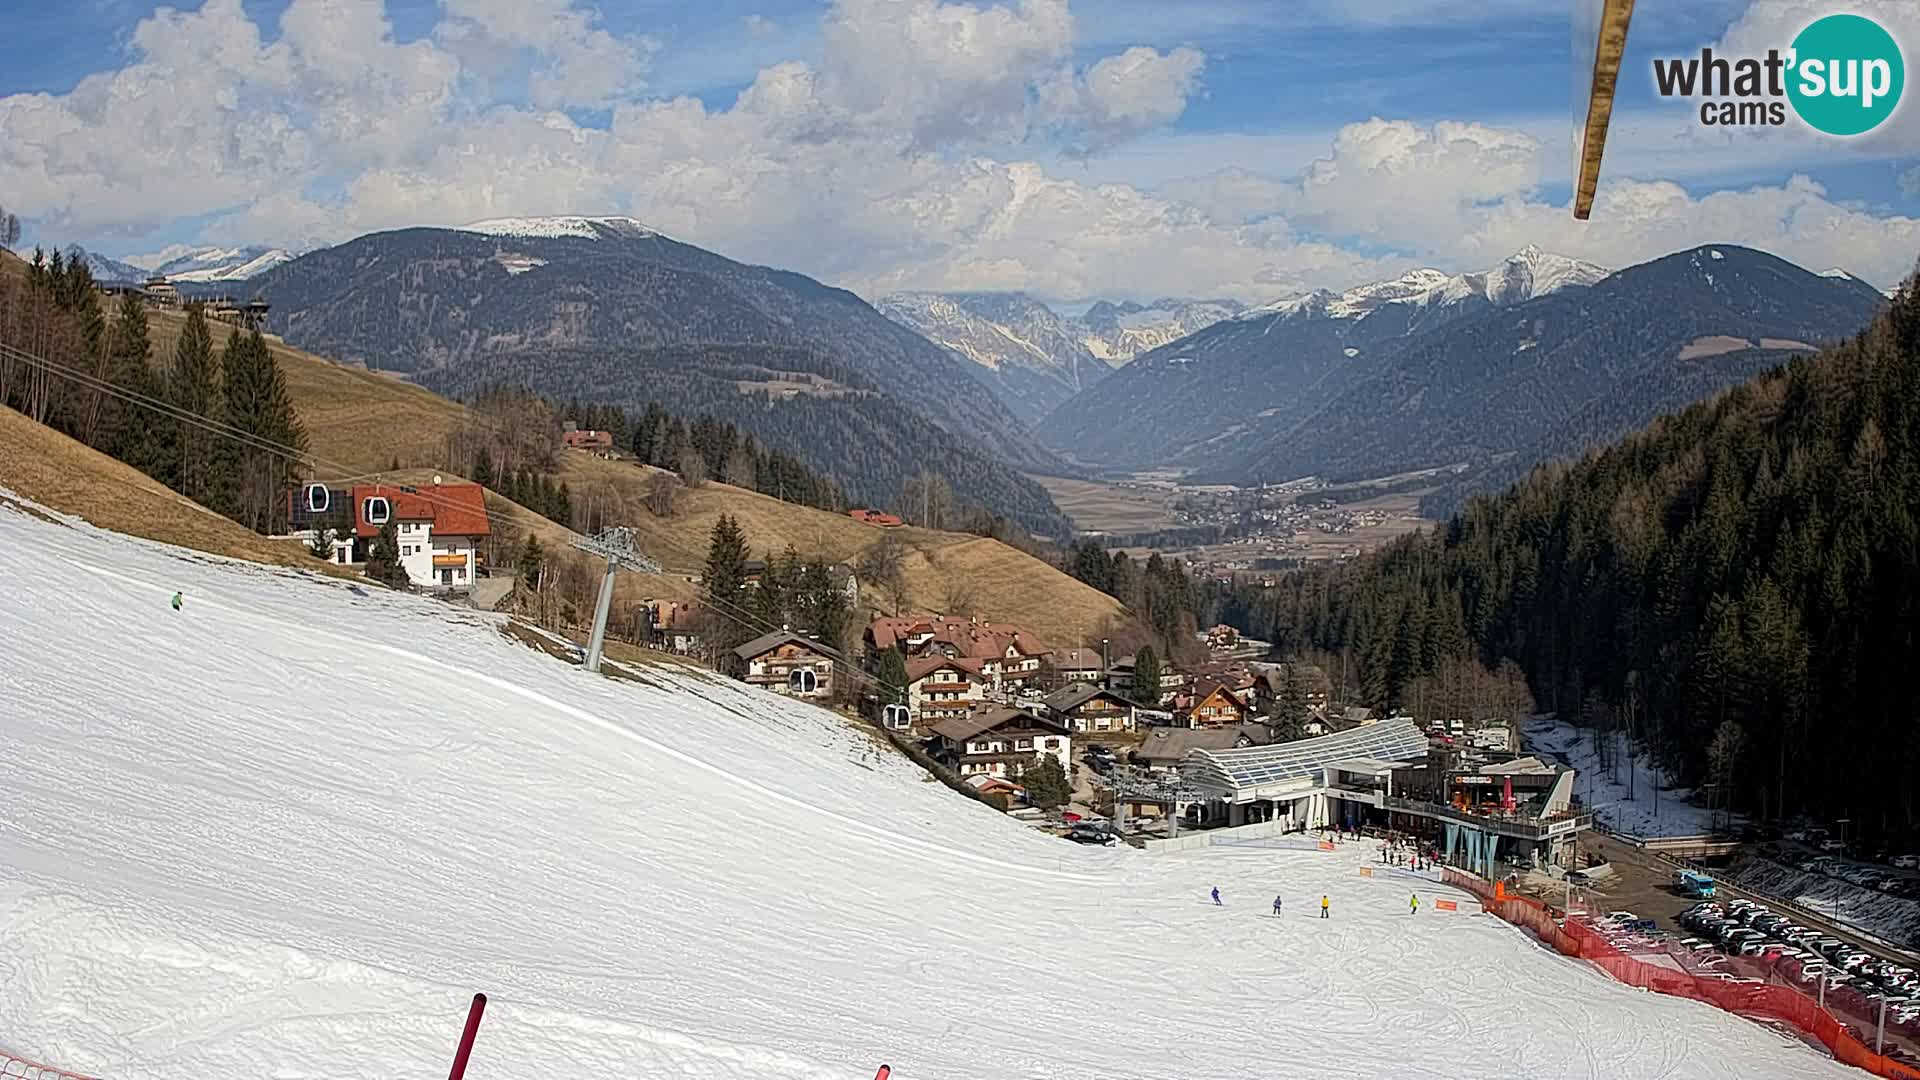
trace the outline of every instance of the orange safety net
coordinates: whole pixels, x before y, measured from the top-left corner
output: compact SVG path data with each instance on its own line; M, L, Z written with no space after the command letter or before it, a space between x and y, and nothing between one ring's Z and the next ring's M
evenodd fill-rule
M91 1080L91 1078L12 1055L4 1050L0 1050L0 1077L15 1078L22 1080Z
M1893 1080L1920 1080L1920 1067L1875 1052L1870 1045L1878 1016L1863 995L1844 988L1827 993L1825 1007L1790 982L1799 971L1795 961L1766 958L1741 958L1725 962L1730 971L1697 972L1666 964L1649 963L1621 950L1598 931L1578 919L1556 919L1553 909L1535 899L1507 895L1503 886L1450 867L1443 870L1443 881L1480 897L1485 910L1524 929L1564 955L1588 961L1622 983L1660 993L1702 1001L1743 1016L1787 1023L1825 1045L1837 1060Z

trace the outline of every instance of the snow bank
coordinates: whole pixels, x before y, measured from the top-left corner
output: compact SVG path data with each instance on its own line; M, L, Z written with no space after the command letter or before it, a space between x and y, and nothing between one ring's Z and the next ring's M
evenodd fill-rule
M1633 1078L1853 1075L1791 1042L1705 1006L1631 991L1552 954L1489 916L1405 914L1410 882L1359 878L1371 844L1334 853L1224 849L1161 857L1067 844L952 794L832 715L699 674L646 669L647 685L592 676L505 639L488 618L435 603L38 521L0 505L0 841L0 1044L25 1055L117 1080L419 1076L445 1069L471 992L491 997L469 1076L865 1078L887 1060L900 1078L1172 1079L1251 1075L1432 1078L1478 1075ZM1310 916L1320 894L1333 896L1333 920ZM1287 897L1287 917L1266 915L1275 891Z
M1592 731L1544 715L1527 720L1522 728L1525 752L1569 765L1577 771L1575 792L1601 823L1613 831L1637 838L1701 835L1711 831L1712 812L1693 802L1691 789L1661 786L1656 799L1653 783L1655 773L1650 759L1644 753L1634 755L1632 782L1630 786L1625 737L1617 737L1615 775L1609 775L1600 769Z
M1920 948L1920 901L1893 895L1817 871L1808 871L1758 856L1737 858L1723 873L1725 879L1740 886L1789 901L1898 948Z

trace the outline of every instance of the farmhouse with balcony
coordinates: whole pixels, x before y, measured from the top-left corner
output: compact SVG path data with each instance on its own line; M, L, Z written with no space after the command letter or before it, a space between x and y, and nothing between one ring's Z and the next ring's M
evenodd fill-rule
M837 651L794 632L783 630L762 636L735 649L733 654L739 666L742 680L757 687L792 697L813 699L829 697L833 691L835 663L843 659Z
M930 728L947 720L966 717L985 700L989 685L981 660L932 656L916 658L907 662L908 692L907 704L913 723L924 728Z
M1040 754L1054 754L1067 774L1072 774L1071 735L1064 725L1019 708L993 707L942 722L934 727L926 747L934 760L965 777L977 775L1014 779Z
M1044 698L1042 704L1050 715L1074 732L1095 734L1133 732L1138 724L1137 705L1128 698L1090 682L1074 682Z

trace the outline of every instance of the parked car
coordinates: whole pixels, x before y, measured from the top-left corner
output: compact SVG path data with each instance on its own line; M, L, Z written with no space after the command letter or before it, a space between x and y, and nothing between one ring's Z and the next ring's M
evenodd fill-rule
M1890 863L1894 868L1911 870L1920 868L1920 855L1906 854L1893 857Z
M1839 839L1829 838L1819 842L1818 847L1822 852L1836 853L1844 851L1845 846Z

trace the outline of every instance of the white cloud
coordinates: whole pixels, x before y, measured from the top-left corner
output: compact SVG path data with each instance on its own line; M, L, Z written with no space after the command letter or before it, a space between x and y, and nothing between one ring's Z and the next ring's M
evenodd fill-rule
M442 0L446 16L435 30L437 40L477 71L494 77L514 67L524 53L537 58L529 78L530 100L536 108L601 107L629 97L643 89L649 59L658 46L656 39L643 36L619 37L598 26L598 14L575 6L573 0Z
M1839 202L1805 177L1702 196L1668 180L1608 178L1589 226L1539 194L1563 172L1564 144L1508 124L1368 119L1316 137L1184 136L1153 144L1128 141L1177 119L1199 89L1206 58L1192 48L1137 45L1076 65L1082 34L1064 0L950 3L939 0L837 0L823 17L816 56L767 64L729 107L644 96L651 41L614 35L578 0L446 0L444 19L425 40L397 43L379 0L290 0L278 40L266 41L235 0L209 0L198 13L160 12L137 27L126 67L87 79L70 94L0 97L0 191L50 239L91 243L168 221L213 215L200 240L310 246L381 229L544 213L630 213L675 236L743 259L794 268L869 293L901 288L1011 288L1063 300L1097 296L1230 295L1252 300L1395 273L1414 263L1477 269L1530 242L1619 265L1705 241L1754 243L1811 266L1844 265L1876 282L1897 279L1920 247L1915 221ZM605 127L582 126L565 108L607 106ZM501 99L495 89L524 83L527 101ZM1092 149L1114 156L1084 165L1073 156Z

